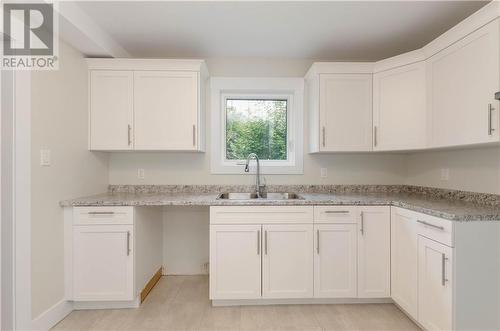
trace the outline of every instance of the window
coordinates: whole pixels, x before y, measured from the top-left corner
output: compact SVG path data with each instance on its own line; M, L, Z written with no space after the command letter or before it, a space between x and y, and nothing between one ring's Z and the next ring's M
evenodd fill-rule
M294 78L211 78L212 118L211 163L212 173L243 173L243 166L249 153L256 153L261 161L261 170L263 174L297 174L302 173L302 130L303 114L302 109L303 79Z

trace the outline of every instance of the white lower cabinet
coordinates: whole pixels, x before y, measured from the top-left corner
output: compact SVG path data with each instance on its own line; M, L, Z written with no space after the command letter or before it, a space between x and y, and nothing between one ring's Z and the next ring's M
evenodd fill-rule
M315 233L314 244L315 249L314 266L314 296L320 298L353 298L357 296L357 228L356 224L314 224Z
M261 225L212 225L210 228L210 299L253 299L261 297Z
M418 214L409 210L398 208L391 208L391 295L393 300L409 314L416 318L417 314L417 223Z
M313 224L273 224L271 225L263 225L264 242L263 240L262 277L263 284L262 295L265 298L305 298L313 296L313 253L312 249L313 243Z
M358 255L358 298L381 298L390 297L390 272L391 268L390 263L390 207L386 206L368 206L359 208Z
M452 260L453 249L445 245L419 235L418 242L418 322L427 330L449 330L453 329L452 318L452 295L453 283Z
M73 228L74 243L73 250L74 258L73 299L79 301L93 300L98 301L103 300L124 301L133 299L134 272L133 249L133 225L78 225Z

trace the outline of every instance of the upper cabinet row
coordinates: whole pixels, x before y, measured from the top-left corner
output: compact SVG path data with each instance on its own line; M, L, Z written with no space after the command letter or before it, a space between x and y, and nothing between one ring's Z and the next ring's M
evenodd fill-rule
M130 150L204 151L203 130L204 119L203 102L205 81L208 75L204 62L197 60L142 60L120 59L89 59L89 149L111 151Z
M500 20L496 19L457 40L436 41L420 50L375 63L315 63L306 76L308 95L310 134L310 152L397 151L490 143L499 141L499 102L493 97L500 89ZM442 42L441 49L433 50Z

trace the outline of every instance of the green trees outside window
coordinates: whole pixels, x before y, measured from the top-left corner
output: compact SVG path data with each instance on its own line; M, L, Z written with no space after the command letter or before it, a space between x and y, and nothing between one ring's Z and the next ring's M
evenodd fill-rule
M259 100L247 99L226 99L226 160L244 160L251 153L256 153L261 160L287 160L287 100L271 100L263 99Z

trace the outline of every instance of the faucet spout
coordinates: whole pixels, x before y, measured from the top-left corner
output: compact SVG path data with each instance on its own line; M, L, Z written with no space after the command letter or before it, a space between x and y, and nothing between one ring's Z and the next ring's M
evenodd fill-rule
M250 153L247 157L246 163L245 166L245 172L249 172L249 164L251 160L251 159L255 159L257 166L256 172L255 191L258 197L261 198L261 193L260 174L260 162L258 156L254 153Z

